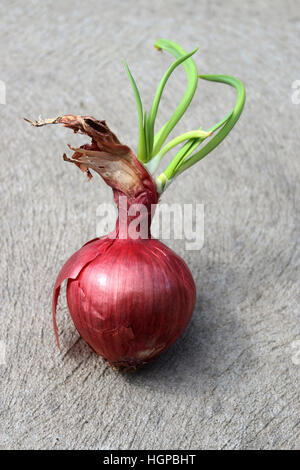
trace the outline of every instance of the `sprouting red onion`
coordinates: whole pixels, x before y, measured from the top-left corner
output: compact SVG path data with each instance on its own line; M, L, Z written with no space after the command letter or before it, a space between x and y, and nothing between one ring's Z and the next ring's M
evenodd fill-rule
M90 116L68 115L56 118L29 122L36 127L58 123L91 137L92 142L75 149L71 159L64 155L65 160L74 163L91 178L90 168L98 173L112 189L119 212L115 230L107 236L90 241L72 256L62 268L55 284L53 298L53 321L58 344L58 331L56 321L56 309L61 283L67 279L67 297L69 309L76 327L82 337L96 353L104 357L115 368L135 368L152 360L171 345L184 330L192 314L195 305L196 291L194 280L186 264L175 253L160 242L152 238L150 230L153 208L158 202L159 196L175 178L207 155L223 141L239 119L245 103L245 90L239 79L226 75L199 75L192 57L197 49L188 53L174 42L160 38L154 45L159 50L166 50L177 59L168 69L158 85L150 111L144 111L139 91L127 64L125 65L135 97L138 111L139 132L137 158L129 147L121 143L117 137L108 127L105 121L99 121ZM172 130L188 108L196 90L198 78L233 86L238 93L235 108L216 124L205 131L201 129L183 133L162 146ZM171 74L180 64L184 65L188 81L186 92L171 117L154 136L155 121L162 93ZM165 170L153 180L148 170L153 174L166 153L184 141L185 143L175 155ZM195 151L204 141L216 133L200 150ZM142 210L132 211L136 205Z
M166 350L182 333L190 320L195 304L196 292L194 280L185 262L176 254L162 243L151 236L150 227L153 210L159 199L155 183L146 169L137 159L129 147L122 145L105 123L88 116L67 115L56 119L32 123L37 126L52 123L61 123L77 132L85 133L92 138L92 143L75 149L71 160L64 155L64 159L74 163L91 178L90 168L100 174L107 184L113 188L114 198L119 210L115 231L107 236L90 241L72 256L61 269L54 287L53 300L53 319L56 338L59 345L56 317L57 302L62 282L67 279L67 301L71 316L80 335L96 353L102 356L115 368L135 368L153 360L156 356ZM146 210L139 218L133 238L129 229L131 223L137 221L137 215L131 215L130 210L133 204L143 205ZM127 202L119 206L120 195Z
M139 130L137 158L129 147L122 144L117 137L108 127L105 121L99 121L90 116L66 115L58 118L29 122L36 127L60 123L76 132L84 133L91 138L91 143L75 148L71 159L64 155L65 160L74 163L91 178L90 168L98 173L112 189L119 212L115 230L108 236L90 241L72 256L62 268L55 284L53 298L53 321L58 344L58 331L56 321L56 307L62 281L67 280L67 301L74 324L82 337L96 353L102 355L113 367L134 368L153 360L156 356L167 349L181 334L189 321L195 304L196 290L192 276L185 262L162 243L152 238L150 230L151 221L159 196L176 177L206 156L222 142L238 121L245 103L245 89L237 78L225 75L199 75L192 57L197 49L188 54L177 43L161 38L155 44L156 49L169 51L176 59L159 83L150 111L144 112L138 88L126 63L125 65L135 96L138 112ZM237 90L237 100L234 109L216 124L205 131L200 129L184 133L163 145L173 128L185 112L193 97L198 83L198 78L228 84ZM154 136L155 120L163 90L171 74L180 64L184 65L188 81L188 86L184 96L171 117ZM164 171L153 180L148 170L153 174L166 153L185 141ZM196 151L206 138L210 137L216 133L206 145ZM142 210L132 211L136 205Z

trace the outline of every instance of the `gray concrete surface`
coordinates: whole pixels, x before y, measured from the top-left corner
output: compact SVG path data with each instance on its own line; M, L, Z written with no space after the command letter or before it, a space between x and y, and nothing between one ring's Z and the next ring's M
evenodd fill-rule
M0 5L0 78L6 85L6 105L0 104L1 128L1 308L0 339L6 346L5 364L0 365L0 447L10 449L288 449L300 448L299 410L300 337L299 320L299 187L299 137L300 105L292 102L292 82L300 80L299 57L300 10L298 1L150 1L29 1L4 1ZM216 151L179 179L164 196L164 202L205 203L205 244L199 252L184 251L184 241L167 241L189 264L197 285L198 297L193 319L182 338L153 364L133 376L114 373L79 337L69 317L64 296L60 301L58 318L62 347L61 354L57 349L52 329L50 309L52 285L63 262L85 242L96 235L96 208L102 202L111 200L110 191L97 176L88 184L80 172L60 158L68 143L79 143L80 138L59 127L36 129L29 127L21 118L54 117L63 113L91 114L106 121L122 140L135 148L137 129L135 103L121 59L126 58L140 87L144 102L149 108L156 84L171 61L167 54L158 54L151 45L160 37L174 39L188 50L200 46L195 59L201 73L228 73L239 77L247 88L247 104L242 118L228 139ZM234 104L234 91L222 85L200 82L194 102L175 133L213 124ZM159 114L160 125L166 120L185 87L184 73L179 70L169 83Z

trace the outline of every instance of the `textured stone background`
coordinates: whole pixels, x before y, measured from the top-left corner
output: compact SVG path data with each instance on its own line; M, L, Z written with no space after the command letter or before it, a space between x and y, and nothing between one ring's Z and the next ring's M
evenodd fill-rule
M299 245L299 208L299 129L300 105L292 104L292 83L300 77L299 60L300 18L299 1L132 1L4 1L0 5L0 79L6 83L6 105L0 104L1 126L1 311L0 340L6 343L6 364L0 365L0 447L10 449L75 449L219 449L300 448L299 410L300 337L299 320ZM36 129L29 127L21 118L53 117L63 113L91 114L106 121L124 142L135 147L137 130L135 103L121 59L126 58L140 87L144 102L149 107L157 83L171 60L167 54L158 54L152 46L159 36L176 40L188 50L200 46L195 59L201 73L226 73L240 77L247 89L247 102L243 116L232 134L216 151L179 179L164 196L164 202L205 203L205 244L200 252L185 251L184 241L168 242L188 263L196 281L199 296L193 318L182 338L154 363L135 375L120 375L114 372L80 340L67 313L65 299L61 298L58 319L63 352L57 350L51 324L50 306L52 285L63 262L85 242L95 236L97 206L104 201L111 201L110 190L96 177L88 184L80 172L61 160L67 143L77 143L80 138L59 127ZM235 99L234 91L223 85L201 82L193 104L175 133L212 124L231 108ZM178 70L168 85L159 114L159 124L164 123L185 89L185 74Z

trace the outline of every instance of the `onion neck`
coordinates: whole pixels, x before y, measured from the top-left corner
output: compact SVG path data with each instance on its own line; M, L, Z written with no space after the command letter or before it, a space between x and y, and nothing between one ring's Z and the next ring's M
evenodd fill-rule
M152 220L158 200L158 195L156 191L151 191L148 189L133 198L117 190L113 190L114 199L118 209L118 215L115 230L115 236L119 239L147 239L151 238L151 224Z

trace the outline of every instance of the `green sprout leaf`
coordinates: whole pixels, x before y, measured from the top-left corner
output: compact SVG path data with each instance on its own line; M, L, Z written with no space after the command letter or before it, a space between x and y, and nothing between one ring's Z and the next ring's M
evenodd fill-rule
M182 59L182 62L185 69L188 80L187 88L184 96L170 119L159 131L154 138L152 154L154 156L158 153L168 136L185 112L189 105L195 93L198 82L198 73L194 61L190 58L197 50L193 51L190 55L186 53L186 51L174 42L164 39L160 39L155 43L155 47L159 50L164 50L172 54L176 59ZM154 121L156 116L155 109L158 106L160 98L159 94L160 92L160 86L162 91L169 76L167 76L169 70L162 80L158 88L153 105L153 109ZM170 72L171 73L180 64L175 62L174 67Z
M237 92L237 97L236 104L232 112L210 130L216 130L220 127L222 127L220 131L200 150L182 163L174 174L179 174L189 168L203 158L220 144L232 129L238 120L242 112L245 101L245 90L241 82L237 79L233 77L224 75L199 75L200 78L211 81L224 83L233 86Z
M183 55L172 64L167 71L163 77L157 89L153 102L149 115L149 126L151 134L151 139L149 145L151 153L153 148L154 126L157 113L162 94L166 84L173 71L182 63L191 57L199 49L195 49L195 50L188 54ZM155 150L153 153L155 155L158 147L157 144ZM181 115L179 118L180 119Z
M131 85L135 96L138 113L139 128L138 147L137 158L142 162L146 162L147 160L146 140L145 135L143 119L143 110L141 98L135 81L126 62L123 61L130 80Z
M183 162L187 160L187 159L197 148L205 139L207 137L199 137L201 138L193 139L189 140L182 149L178 152L164 172L167 178L170 179L174 177L179 171L179 169ZM232 115L232 111L226 115L220 122L208 129L209 135L211 135L218 129L224 125L229 119Z

